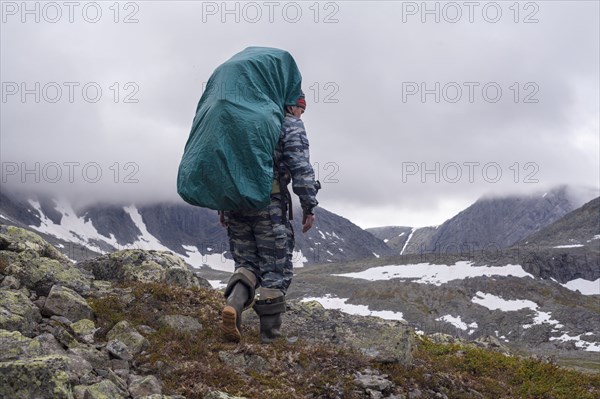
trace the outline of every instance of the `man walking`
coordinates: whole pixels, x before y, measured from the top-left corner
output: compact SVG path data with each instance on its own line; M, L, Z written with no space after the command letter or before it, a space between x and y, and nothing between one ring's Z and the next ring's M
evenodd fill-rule
M227 227L231 250L235 263L235 272L231 277L225 290L226 305L222 312L222 332L227 340L237 342L241 339L242 312L254 303L253 308L260 318L260 332L261 342L268 343L281 335L281 314L286 311L285 296L293 277L292 254L295 242L291 222L291 198L287 186L291 179L293 192L299 197L303 213L302 217L303 233L307 232L313 225L315 218L313 211L317 204L316 195L320 185L315 179L314 172L309 160L309 144L301 117L306 108L306 99L302 95L295 105L286 107L279 140L273 156L274 164L274 176L269 205L262 209L226 211L221 213L221 224ZM257 287L259 294L258 300L254 302Z

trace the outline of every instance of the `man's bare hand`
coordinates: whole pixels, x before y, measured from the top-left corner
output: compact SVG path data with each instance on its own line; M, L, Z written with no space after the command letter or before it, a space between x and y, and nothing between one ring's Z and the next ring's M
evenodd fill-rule
M305 214L303 217L302 223L303 227L303 233L305 233L312 228L315 218L316 217L312 214Z
M219 221L222 227L228 227L228 224L225 219L225 216L223 212L220 212L219 215Z

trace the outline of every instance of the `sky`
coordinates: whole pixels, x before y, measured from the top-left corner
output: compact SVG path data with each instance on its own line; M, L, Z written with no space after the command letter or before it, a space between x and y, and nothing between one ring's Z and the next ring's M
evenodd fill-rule
M424 226L441 224L483 196L540 192L563 183L600 189L599 56L599 1L402 2L398 1L217 2L189 1L69 2L1 1L0 71L2 86L0 109L2 187L13 189L53 190L79 203L181 201L176 192L176 173L204 85L216 67L247 46L277 47L291 52L301 70L308 106L303 118L310 142L311 162L323 187L317 196L321 206L346 218L364 228L389 225Z

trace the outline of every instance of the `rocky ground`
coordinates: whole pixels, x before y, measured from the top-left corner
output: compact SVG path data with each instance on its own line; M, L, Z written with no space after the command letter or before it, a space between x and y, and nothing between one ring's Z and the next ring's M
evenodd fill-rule
M418 336L405 323L347 315L335 310L325 310L317 303L290 302L284 317L286 336L271 345L260 345L258 337L258 320L251 310L244 313L243 342L235 344L222 341L218 329L219 315L224 303L221 292L212 289L206 280L195 275L181 259L169 252L133 250L120 251L75 264L37 235L20 228L0 224L0 397L14 399L90 399L113 398L131 399L306 398L441 398L532 397L565 398L569 397L596 398L600 392L600 378L564 370L546 361L507 356L507 349L496 340L481 338L477 344L463 344L441 334L425 339ZM536 383L537 379L554 383Z

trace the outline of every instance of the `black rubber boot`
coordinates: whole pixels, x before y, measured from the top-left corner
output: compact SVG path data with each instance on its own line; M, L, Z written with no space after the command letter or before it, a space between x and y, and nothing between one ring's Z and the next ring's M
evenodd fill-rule
M241 334L242 314L243 310L251 306L254 300L256 281L255 275L250 271L240 267L231 277L225 290L226 304L222 312L222 319L221 330L226 340L238 343L241 339Z
M226 301L227 305L222 312L222 322L221 329L225 337L228 341L239 342L241 339L241 335L242 313L244 309L244 306L249 297L249 289L245 284L238 282L233 288L229 296Z
M285 300L285 296L275 297L277 298L256 301L253 308L260 317L260 336L261 342L266 344L271 342L282 335L281 330L282 321L281 314L286 311Z
M264 315L260 317L260 338L262 343L270 343L277 338L281 336L281 323L282 325L281 313L271 315Z

